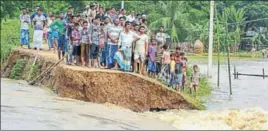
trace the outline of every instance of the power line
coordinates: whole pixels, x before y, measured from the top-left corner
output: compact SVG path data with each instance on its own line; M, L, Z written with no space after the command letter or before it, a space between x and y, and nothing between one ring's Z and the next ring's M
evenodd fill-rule
M254 22L258 21L267 20L268 18L264 18L262 19L258 19L252 20L241 22L227 23L229 25L235 24L246 23ZM220 24L226 24L224 23L220 22L222 23Z

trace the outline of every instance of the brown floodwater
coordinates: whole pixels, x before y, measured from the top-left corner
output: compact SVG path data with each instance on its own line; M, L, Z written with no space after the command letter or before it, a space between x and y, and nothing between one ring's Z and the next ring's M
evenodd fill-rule
M161 112L152 112L136 113L120 107L108 104L98 104L70 99L57 97L53 92L46 88L30 86L24 81L19 81L1 78L1 129L71 129L100 129L105 130L116 129L120 130L161 129L231 129L268 129L268 106L267 102L268 98L268 78L264 79L257 77L252 77L240 76L238 80L232 78L233 96L229 95L228 77L227 66L222 64L220 77L221 79L219 89L216 85L217 81L217 66L213 64L213 76L211 80L211 84L213 89L212 94L205 99L205 104L208 109L204 111L190 110L172 110ZM264 67L268 75L268 60L261 60L259 61L233 61L231 65L236 65L237 70L242 73L254 73L261 74ZM206 73L206 65L199 64L201 73ZM193 61L193 64L200 63L197 61Z

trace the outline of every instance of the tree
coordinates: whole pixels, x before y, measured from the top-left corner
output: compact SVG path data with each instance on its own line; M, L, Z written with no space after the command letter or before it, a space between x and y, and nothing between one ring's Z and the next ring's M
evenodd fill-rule
M154 30L158 28L162 25L167 31L170 34L172 43L173 42L179 42L179 34L178 32L179 28L178 28L180 24L184 23L185 24L187 20L186 18L187 14L183 12L185 11L184 1L168 1L162 2L164 1L159 1L160 5L159 14L160 12L162 17L150 23L149 27Z

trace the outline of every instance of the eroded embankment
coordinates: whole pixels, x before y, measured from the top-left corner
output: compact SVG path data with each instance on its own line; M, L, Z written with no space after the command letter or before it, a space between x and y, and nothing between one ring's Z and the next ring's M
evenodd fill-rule
M147 111L151 109L197 109L198 107L187 100L179 93L169 89L155 80L136 74L112 70L91 69L75 66L69 66L62 63L46 74L46 76L39 81L39 84L52 88L60 97L67 97L75 99L98 103L109 103L128 108L134 111ZM56 55L44 50L38 54L33 50L19 49L14 49L9 58L7 66L2 70L1 68L2 77L14 77L14 70L17 70L18 79L31 80L52 65L52 64L57 62ZM36 56L37 57L34 67L33 63ZM22 61L20 66L18 66L18 61ZM20 67L24 67L21 69L16 69Z

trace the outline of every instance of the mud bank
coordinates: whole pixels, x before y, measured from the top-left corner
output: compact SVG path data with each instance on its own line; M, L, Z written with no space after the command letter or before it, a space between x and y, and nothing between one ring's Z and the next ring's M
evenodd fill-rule
M56 94L61 97L66 97L96 103L109 103L140 112L147 111L151 109L198 109L199 107L189 98L185 97L179 93L169 89L160 83L154 80L137 74L111 70L97 69L93 69L75 66L69 66L64 64L64 62L56 67L43 78L37 84L50 88L55 91ZM12 51L7 63L7 66L1 69L2 77L10 78L12 74L12 71L16 65L18 60L22 61L23 67L20 71L18 78L25 80L31 80L52 65L57 62L56 54L48 51L43 51L38 54L33 50L21 49L16 49ZM36 59L35 65L37 66L33 73L32 66L36 56Z

